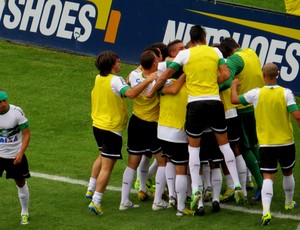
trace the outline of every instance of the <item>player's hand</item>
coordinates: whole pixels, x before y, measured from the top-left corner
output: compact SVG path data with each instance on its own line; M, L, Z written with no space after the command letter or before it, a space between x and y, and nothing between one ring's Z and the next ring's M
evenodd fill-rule
M152 73L147 77L147 80L151 81L150 82L150 83L157 79L158 78L157 73L157 71Z
M241 84L239 80L238 79L234 79L231 84L233 86L240 86Z
M16 165L21 163L23 156L23 154L19 153L18 153L14 159L13 164Z

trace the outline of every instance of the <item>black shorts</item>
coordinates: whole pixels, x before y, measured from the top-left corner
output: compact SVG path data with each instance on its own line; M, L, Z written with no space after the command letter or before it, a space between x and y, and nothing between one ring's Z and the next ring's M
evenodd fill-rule
M228 140L230 142L235 142L239 141L240 137L239 126L239 121L238 117L234 117L232 118L226 119L227 128Z
M295 155L296 151L295 148L295 144L291 144L293 145L284 146L268 147L260 147L260 168L261 172L272 173L276 173L277 171L277 165L279 162L282 172L287 171L293 169L295 165Z
M217 100L204 100L200 101L196 101L188 103L187 108L185 128L186 132L188 136L196 138L201 136L202 132L207 128L211 128L214 132L222 134L226 132L227 128L225 118L224 107L222 102Z
M179 143L169 142L164 140L160 140L163 151L163 155L164 155L171 159L172 163L175 165L186 165L188 164L189 156L188 147L188 143Z
M110 131L99 129L95 127L93 127L93 133L99 149L101 152L102 157L104 157L114 159L122 159L122 155L121 151L122 147L122 136L120 136Z
M21 162L19 164L15 165L13 163L14 159L10 159L0 158L0 175L2 178L3 171L6 171L6 179L10 179L11 178L16 180L20 180L26 178L30 178L30 176L27 158L26 159L26 155L24 155Z
M138 155L150 153L155 154L160 152L161 151L161 147L159 139L157 137L157 122L150 122L143 120L139 118L133 114L130 119L129 121L128 130L128 136L127 149L128 153L134 155Z
M223 161L223 156L222 152L221 152L217 141L215 136L213 132L203 132L200 145L201 146L200 151L200 162L203 163L207 163L210 161L214 163L219 163Z

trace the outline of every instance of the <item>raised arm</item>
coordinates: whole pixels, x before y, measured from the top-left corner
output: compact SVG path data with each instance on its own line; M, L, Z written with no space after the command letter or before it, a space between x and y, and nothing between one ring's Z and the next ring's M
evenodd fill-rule
M234 79L231 84L231 95L230 99L232 104L238 104L240 103L239 100L237 92L237 86L241 85L240 84L240 82L236 79Z
M147 97L153 97L158 89L160 89L169 78L173 76L172 75L177 71L172 68L168 67L168 69L157 79L156 83L153 87L149 94L148 93Z
M148 85L149 84L157 78L156 71L149 76L142 82L139 84L138 84L132 88L130 88L126 91L124 95L127 97L132 99L138 96Z
M183 85L185 81L186 76L184 73L177 79L179 80L174 81L172 84L164 86L162 90L162 93L165 94L169 94L174 95L178 93Z

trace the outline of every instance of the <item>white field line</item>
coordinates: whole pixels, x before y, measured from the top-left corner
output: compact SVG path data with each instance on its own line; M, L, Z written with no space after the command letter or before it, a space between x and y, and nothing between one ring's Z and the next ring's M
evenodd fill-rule
M41 178L57 181L65 182L67 183L79 185L88 186L88 182L87 181L79 180L61 176L52 175L41 173L34 172L30 172L31 176ZM254 214L262 214L262 210L255 210L242 207L223 204L220 204L221 208L222 208L234 211L249 213ZM289 219L296 220L300 221L300 216L291 215L285 214L279 212L275 213L276 212L272 212L272 216L283 219ZM107 186L107 190L117 191L121 191L121 187ZM130 191L133 193L137 193L137 190L133 189ZM300 223L297 228L297 230L300 230Z

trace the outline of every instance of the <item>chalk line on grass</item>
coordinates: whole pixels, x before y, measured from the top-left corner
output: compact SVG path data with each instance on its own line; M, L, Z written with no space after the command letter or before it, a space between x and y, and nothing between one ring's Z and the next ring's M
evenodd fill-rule
M34 172L30 172L31 176L41 178L57 181L65 182L67 183L79 185L88 186L88 182L86 181L71 178L62 176L52 175L41 173ZM234 211L249 213L254 214L262 214L261 210L250 209L239 206L228 205L226 204L220 204L221 208L222 208ZM285 214L284 214L280 212L272 212L272 216L277 218L286 219L290 219L300 221L300 216ZM121 191L120 187L111 186L107 186L107 190L117 191ZM132 188L131 192L133 193L137 193L138 191ZM297 230L300 230L300 223L297 228Z

